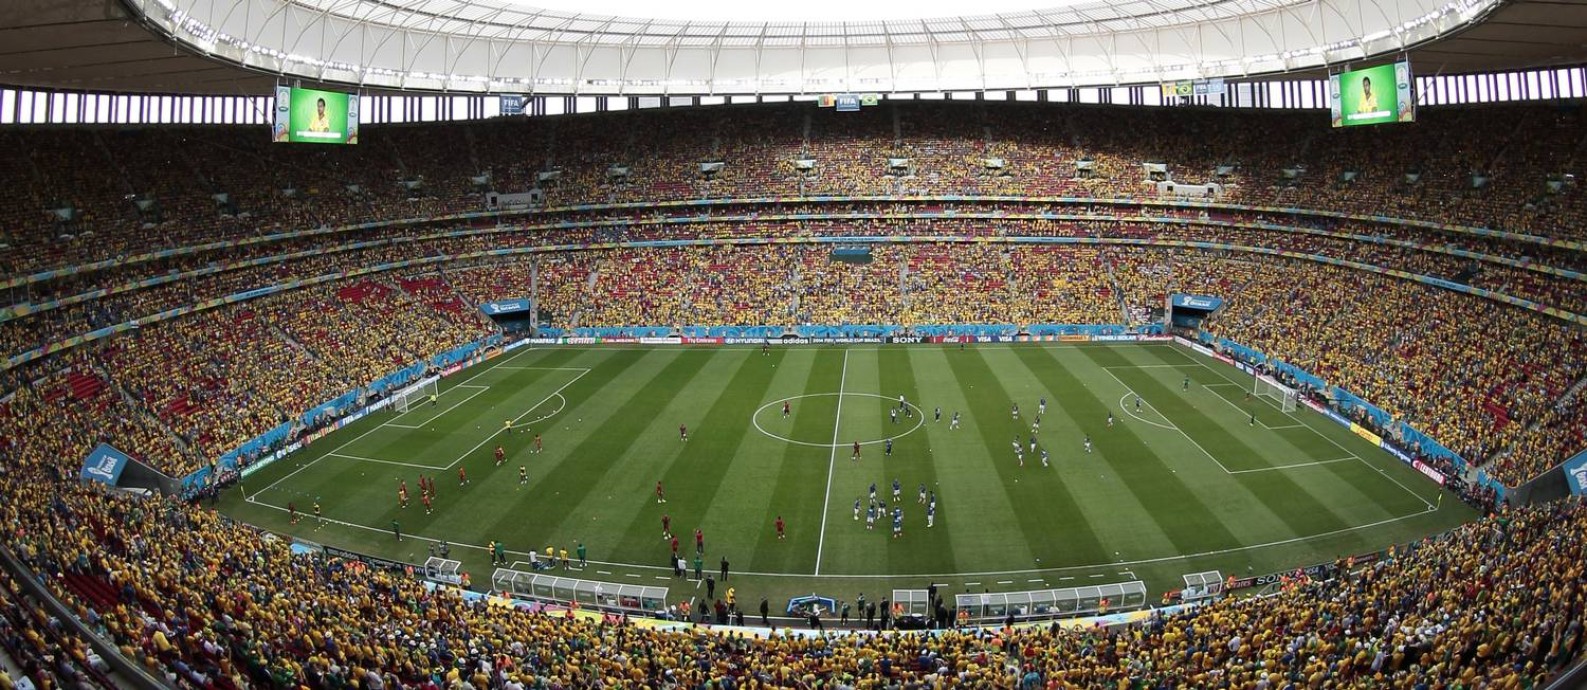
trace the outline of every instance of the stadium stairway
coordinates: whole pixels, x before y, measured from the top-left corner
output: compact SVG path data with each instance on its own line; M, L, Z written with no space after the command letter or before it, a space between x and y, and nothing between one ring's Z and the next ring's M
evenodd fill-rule
M127 390L118 380L104 372L101 372L110 383L112 389L129 409L137 411L145 424L152 427L171 440L178 450L187 455L196 455L195 451L184 438L167 424L162 415L150 409ZM185 416L197 409L185 394L167 405L171 408L166 411Z
M1126 299L1126 292L1120 285L1114 273L1113 264L1107 253L1103 252L1100 258L1101 263L1107 276L1112 295L1117 303L1120 314L1120 323L1128 324L1132 323L1129 306Z

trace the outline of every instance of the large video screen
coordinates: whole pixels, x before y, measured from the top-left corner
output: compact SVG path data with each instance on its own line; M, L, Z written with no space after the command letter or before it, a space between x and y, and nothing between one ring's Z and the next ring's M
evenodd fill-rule
M1399 62L1358 70L1348 71L1330 76L1330 106L1333 127L1340 127L1414 121L1415 103L1412 93L1412 75L1408 62Z
M356 144L358 140L358 96L347 93L278 86L276 93L276 105L272 139L276 142L300 142L330 144Z

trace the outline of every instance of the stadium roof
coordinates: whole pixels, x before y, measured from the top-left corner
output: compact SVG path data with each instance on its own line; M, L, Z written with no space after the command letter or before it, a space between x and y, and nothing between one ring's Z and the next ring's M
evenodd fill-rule
M619 0L154 0L16 0L0 20L0 83L112 91L260 94L282 76L372 89L603 94L797 93L1021 89L1150 82L1199 77L1319 74L1326 66L1409 53L1419 73L1492 71L1587 62L1587 0L993 0L975 5L984 15L938 16L952 6L931 0L915 3L767 3L649 4L648 17L624 17L648 7ZM876 19L878 7L886 7L890 18Z

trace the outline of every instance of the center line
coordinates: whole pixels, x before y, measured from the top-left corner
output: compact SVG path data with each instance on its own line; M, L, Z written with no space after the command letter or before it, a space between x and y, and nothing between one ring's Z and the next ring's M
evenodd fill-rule
M841 419L841 411L846 374L847 362L849 351L845 349L842 370L840 377L840 388L838 393L833 435L823 505L822 518L818 540L818 549L814 575L819 575L824 544L824 534L830 498L830 490L835 464L835 458L837 453Z

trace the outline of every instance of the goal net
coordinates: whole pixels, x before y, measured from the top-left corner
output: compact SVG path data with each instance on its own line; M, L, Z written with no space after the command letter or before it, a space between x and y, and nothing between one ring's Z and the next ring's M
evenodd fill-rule
M1295 412L1297 408L1297 395L1295 390L1278 382L1270 377L1259 375L1255 377L1253 393L1257 396L1269 398L1277 401L1281 409L1285 413Z
M429 377L399 391L393 398L393 408L400 414L408 412L411 406L415 406L429 400L431 396L438 394L438 378Z

